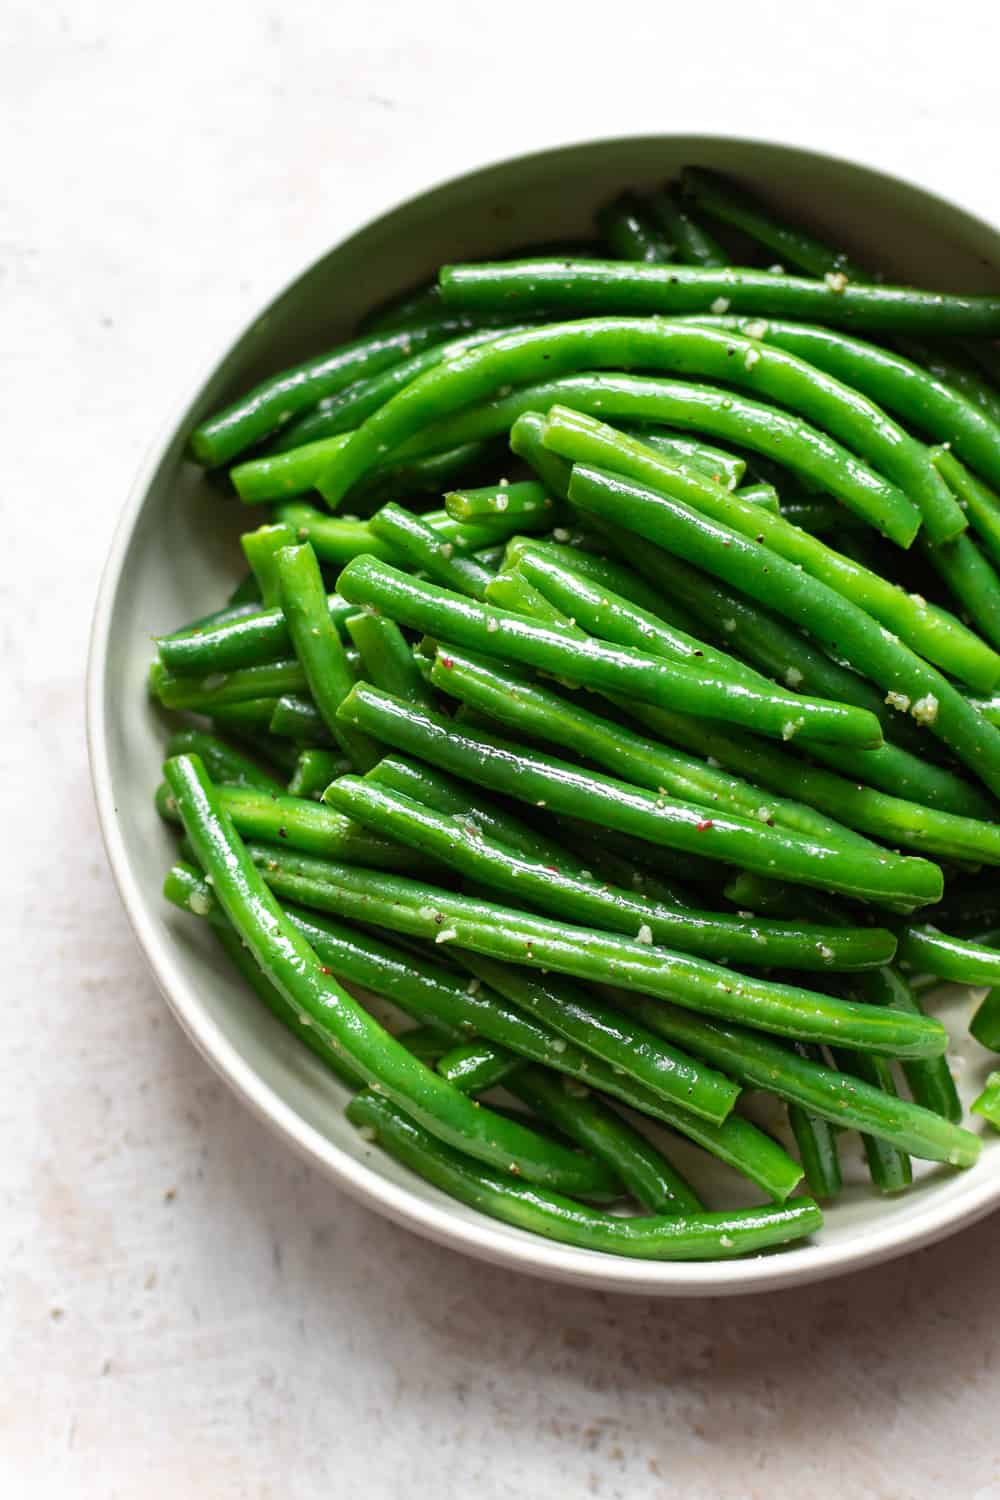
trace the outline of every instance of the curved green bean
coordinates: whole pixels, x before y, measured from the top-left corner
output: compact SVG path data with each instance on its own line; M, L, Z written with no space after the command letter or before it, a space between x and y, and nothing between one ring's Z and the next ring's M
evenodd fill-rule
M409 568L424 573L434 582L455 592L481 600L493 575L473 558L457 550L451 541L445 540L420 517L393 503L389 503L380 509L369 521L371 531L404 557Z
M164 772L179 809L187 835L225 913L267 976L306 1023L318 1026L329 1038L333 1049L359 1071L366 1081L409 1109L431 1132L507 1172L512 1169L529 1182L546 1183L586 1196L606 1192L610 1184L607 1171L531 1131L475 1106L436 1074L412 1057L327 973L313 950L287 919L248 856L245 847L218 804L214 788L196 757L177 757L166 762Z
M332 509L360 478L434 420L493 397L501 386L522 384L583 369L646 367L743 385L806 418L874 464L899 488L864 497L853 490L853 505L874 526L905 547L914 539L924 509L934 516L945 506L953 517L952 528L934 532L935 540L954 535L965 524L964 516L928 456L927 451L866 398L797 357L744 336L679 321L602 317L529 329L499 338L423 375L365 421L346 445L334 452L317 485Z
M199 730L185 729L173 733L167 743L167 756L197 753L214 781L227 784L252 788L267 793L282 793L285 789L283 783L255 761L220 737Z
M373 1130L380 1144L398 1160L461 1202L522 1229L590 1250L651 1259L689 1260L731 1258L807 1236L822 1227L822 1215L817 1205L809 1198L798 1198L782 1205L715 1213L627 1218L602 1214L553 1193L510 1185L510 1178L486 1170L425 1132L401 1109L365 1091L352 1100L346 1112L354 1124Z
M1000 951L966 939L951 937L932 925L909 923L899 931L898 961L911 965L916 972L933 974L942 980L971 985L1000 985Z
M689 214L675 192L668 187L652 196L648 211L673 248L675 258L682 263L706 268L723 267L729 263L726 253L712 235ZM640 257L622 257L632 259Z

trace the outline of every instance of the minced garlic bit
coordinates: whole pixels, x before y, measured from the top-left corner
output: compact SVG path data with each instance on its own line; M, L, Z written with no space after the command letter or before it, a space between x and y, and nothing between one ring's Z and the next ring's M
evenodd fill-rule
M561 1053L565 1051L567 1047L567 1042L560 1038L551 1041L550 1045L552 1050L557 1053Z
M479 990L481 982L478 978L474 977L468 981L466 988L466 992L471 995L473 995Z
M936 696L932 694L928 694L914 702L911 712L913 717L918 724L925 725L933 724L937 719L939 707L939 702Z
M735 1242L731 1237L723 1233L720 1237L720 1244L725 1248L734 1248Z
M828 287L835 293L840 294L845 290L848 284L848 279L846 275L843 271L826 272L824 278Z
M651 945L653 941L651 927L647 924L642 924L639 929L636 940L641 944L647 945Z
M760 319L756 319L748 322L744 325L744 334L748 337L756 339L761 339L765 337L768 331L768 324L766 320Z
M212 909L213 904L211 898L199 889L195 889L191 893L188 900L188 904L192 912L199 916L206 916Z
M509 506L509 496L505 494L498 494L494 498L495 508L499 511L506 511Z
M499 480L499 484L500 488L507 488L510 482L508 478L504 477Z
M745 369L749 372L759 361L761 357L760 352L754 348L747 351L744 361Z
M820 943L818 946L818 952L823 960L828 963L833 961L835 957L834 950L824 944Z
M445 541L441 546L440 550L443 557L449 560L453 555L454 551L454 547L453 543Z
M570 541L571 532L564 528L558 527L553 529L552 535L557 542L565 543Z
M794 666L790 666L786 669L785 676L785 681L788 686L793 688L797 687L802 683L803 677L801 670Z
M770 274L784 274L784 266L779 263L775 263L767 268Z
M727 633L731 633L735 631L737 627L737 621L733 618L728 618L722 621L722 627Z
M499 620L492 616L487 619L487 631L491 633L496 632L499 628Z
M722 315L728 312L730 305L730 300L724 297L719 296L711 303L710 310L714 315Z
M926 609L927 603L926 599L918 593L910 593L910 600L922 609Z
M906 694L892 690L887 693L884 701L889 706L903 713L909 712L912 699Z
M439 944L456 939L458 935L456 928L443 928L435 936L435 943Z
M759 821L766 823L771 819L772 813L770 809L763 805L757 809L756 815Z
M782 739L786 741L791 740L794 736L804 725L804 719L800 719L787 721L782 725Z

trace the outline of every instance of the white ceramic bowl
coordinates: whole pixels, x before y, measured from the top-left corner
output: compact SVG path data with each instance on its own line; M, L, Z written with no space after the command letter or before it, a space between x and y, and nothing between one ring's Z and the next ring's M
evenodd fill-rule
M589 143L510 161L475 172L415 197L339 244L277 297L233 344L175 420L139 475L113 542L94 621L89 680L89 737L95 792L109 859L133 928L173 1011L201 1052L262 1119L352 1195L419 1233L476 1256L557 1280L614 1290L673 1295L726 1294L788 1286L854 1269L923 1245L979 1218L1000 1202L1000 1135L986 1141L981 1165L965 1174L931 1168L899 1199L878 1200L858 1175L814 1242L769 1256L723 1264L653 1264L564 1247L489 1220L441 1195L362 1141L343 1118L344 1091L254 1000L195 922L167 907L159 892L175 846L152 809L165 729L144 693L152 636L217 607L238 574L237 532L247 512L221 501L184 457L185 438L199 417L274 369L338 341L369 306L427 276L443 261L489 256L528 242L589 232L594 208L624 186L653 187L689 161L735 173L764 190L793 216L827 226L834 237L887 263L900 278L949 289L996 290L1000 282L1000 235L986 224L924 191L857 165L780 146L727 139L663 137ZM986 1072L985 1053L959 1041L960 1083L968 1100ZM958 1038L964 1036L971 998L957 991L939 1012Z

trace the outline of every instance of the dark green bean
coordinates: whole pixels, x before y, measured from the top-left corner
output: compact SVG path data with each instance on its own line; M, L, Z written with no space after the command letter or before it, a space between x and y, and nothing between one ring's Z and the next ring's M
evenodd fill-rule
M945 445L931 450L931 458L964 507L972 525L995 565L1000 566L1000 498L964 466Z
M288 785L289 795L307 799L320 800L322 793L330 782L352 769L351 763L336 751L319 748L307 748L299 753L295 771Z
M281 548L294 544L296 537L291 527L283 523L260 527L241 536L241 546L258 584L261 603L265 610L277 608L279 601L276 555Z
M1000 951L969 940L949 936L930 924L909 923L899 931L898 960L913 967L916 972L933 974L942 980L971 985L1000 985Z
M522 1059L491 1042L476 1042L460 1045L442 1055L438 1060L437 1069L447 1080L467 1094L484 1092L502 1083L522 1066Z
M837 1198L841 1190L842 1178L838 1152L837 1131L829 1121L812 1114L794 1101L787 1104L788 1121L796 1142L804 1170L806 1183L812 1195L820 1200ZM795 1044L798 1054L813 1061L821 1060L817 1049L807 1048L802 1044Z
M899 1192L912 1184L912 1169L909 1156L886 1140L868 1133L862 1133L862 1142L872 1181L876 1188L885 1193ZM843 1074L862 1080L871 1087L895 1098L897 1093L891 1070L887 1062L881 1058L872 1058L840 1049L834 1049L833 1057Z
M167 742L167 755L196 754L200 756L213 780L220 783L254 788L264 792L283 793L284 784L255 761L221 738L199 730L182 730L174 733Z
M676 259L685 264L708 268L725 266L729 262L726 253L710 233L692 218L674 190L668 187L651 197L649 208L654 220L673 247Z
M222 621L218 626L158 638L157 645L161 660L169 672L187 678L208 677L241 669L278 663L291 652L292 644L286 620L279 608ZM331 621L340 630L346 628L346 619L357 610L336 594L329 594L326 600Z
M650 264L665 263L671 259L671 247L660 233L645 204L635 193L626 192L604 206L596 216L597 229L613 255L622 259Z

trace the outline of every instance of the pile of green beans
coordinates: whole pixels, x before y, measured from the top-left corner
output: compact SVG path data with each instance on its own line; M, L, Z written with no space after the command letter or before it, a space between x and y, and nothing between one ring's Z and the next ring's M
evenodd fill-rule
M856 1132L875 1194L905 1193L922 1161L972 1169L981 1140L966 1124L929 985L986 986L969 1030L987 1053L1000 1053L1000 879L1000 583L1000 397L989 376L1000 298L893 285L892 273L782 217L743 185L693 165L674 183L620 193L596 213L595 242L492 263L445 266L436 282L378 308L346 342L270 377L197 425L190 456L227 479L254 519L241 539L250 574L218 609L157 638L148 692L172 723L155 808L182 840L163 889L170 904L205 923L262 1005L310 1050L315 1087L337 1089L364 1141L475 1210L588 1253L695 1260L754 1254L816 1233L843 1189L845 1132ZM1000 1069L970 1108L1000 1129ZM771 1095L773 1132L748 1117L745 1091ZM727 1207L727 1173L759 1196L757 1207Z

